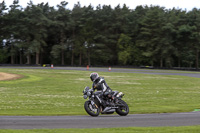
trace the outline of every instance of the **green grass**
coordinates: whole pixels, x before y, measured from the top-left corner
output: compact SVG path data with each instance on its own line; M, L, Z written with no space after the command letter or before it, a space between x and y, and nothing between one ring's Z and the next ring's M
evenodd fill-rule
M1 133L95 133L93 132L98 133L164 133L168 132L175 133L199 133L200 129L200 126L187 126L183 127L148 127L144 128L140 127L120 128L102 128L84 129L42 129L24 130L0 130Z
M24 78L11 81L0 81L0 115L86 115L83 105L85 101L82 97L82 91L85 86L91 86L91 82L89 78L90 71L54 70L19 69L0 69L0 72L4 72L20 74L24 75ZM128 104L130 108L130 113L134 114L139 113L154 113L177 112L185 112L192 111L200 108L200 100L199 96L200 90L200 78L195 78L180 76L158 75L151 75L128 73L121 73L99 72L106 80L108 84L112 89L121 91L125 93L124 99ZM84 129L44 129L22 130L6 130L0 129L0 133L73 133L94 133L92 132L101 133L130 133L134 132L143 133L163 133L167 132L194 133L198 133L200 130L200 126L184 126L182 127L151 127L145 128L141 127L119 128L106 128Z
M83 105L85 101L82 96L82 92L85 86L91 86L92 84L89 78L90 71L59 70L50 69L46 70L30 69L5 69L1 68L0 72L4 72L20 74L24 75L24 78L10 81L0 81L0 115L86 115ZM200 78L196 78L181 76L159 75L153 75L130 73L122 73L100 72L98 73L105 78L109 86L114 90L122 91L125 95L124 99L128 104L130 108L130 113L134 114L141 113L187 112L200 108L200 99L199 95L200 91Z

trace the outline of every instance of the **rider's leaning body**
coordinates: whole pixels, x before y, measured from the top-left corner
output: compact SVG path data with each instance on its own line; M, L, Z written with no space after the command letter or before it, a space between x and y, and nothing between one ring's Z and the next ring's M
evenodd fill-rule
M103 93L103 97L106 98L112 98L111 94L112 90L111 89L107 84L103 77L101 77L97 74L99 73L91 73L90 76L90 78L93 83L92 87L93 91L97 90L98 91L102 91Z

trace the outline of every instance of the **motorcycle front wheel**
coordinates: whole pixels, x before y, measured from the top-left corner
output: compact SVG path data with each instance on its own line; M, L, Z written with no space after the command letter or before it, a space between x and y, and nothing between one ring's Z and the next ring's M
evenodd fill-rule
M86 101L84 105L85 111L90 115L95 117L99 115L100 111L100 108L96 107L93 107L91 103L91 101Z
M121 101L120 99L118 103L124 106L118 106L120 107L116 109L116 113L120 115L121 116L126 116L129 112L129 108L126 102L122 100Z

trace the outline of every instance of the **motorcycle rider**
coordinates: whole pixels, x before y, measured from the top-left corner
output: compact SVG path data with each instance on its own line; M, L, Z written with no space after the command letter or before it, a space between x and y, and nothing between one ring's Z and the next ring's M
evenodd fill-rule
M111 94L112 91L110 87L109 87L104 79L104 78L99 76L98 73L94 72L90 74L90 78L93 83L92 88L94 92L97 88L98 91L102 91L103 92L102 97L114 100L114 96L113 98ZM107 103L105 104L109 105L111 104Z

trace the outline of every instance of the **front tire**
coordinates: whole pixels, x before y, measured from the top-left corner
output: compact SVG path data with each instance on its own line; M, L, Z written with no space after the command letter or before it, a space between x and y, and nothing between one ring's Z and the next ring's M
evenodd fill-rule
M116 113L120 115L121 116L126 116L129 112L129 108L126 102L122 100L118 100L120 101L117 103L124 105L122 106L118 106L120 107L116 109Z
M96 107L94 108L91 103L91 101L86 101L84 105L85 111L90 115L94 117L95 117L99 115L100 111L99 106L97 109Z

